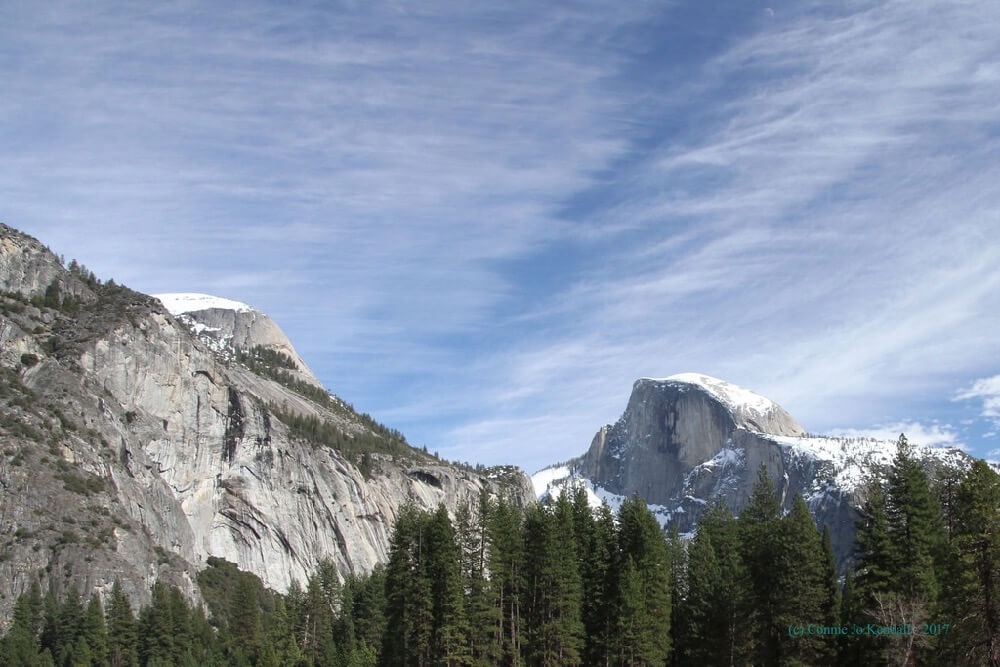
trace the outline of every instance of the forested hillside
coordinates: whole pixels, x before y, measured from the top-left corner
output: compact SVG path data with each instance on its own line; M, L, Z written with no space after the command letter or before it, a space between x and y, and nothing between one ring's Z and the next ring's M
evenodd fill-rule
M453 521L442 506L435 513L406 508L396 523L388 566L341 583L331 563L324 563L303 587L295 583L285 596L265 589L257 578L217 559L198 578L209 608L191 608L179 592L156 583L151 604L135 614L116 586L105 611L96 595L85 606L75 590L60 601L34 587L17 601L13 626L0 645L0 663L12 665L641 665L798 664L819 665L998 664L998 586L1000 579L1000 477L983 462L976 462L964 476L930 482L902 437L892 466L869 484L869 498L858 533L856 568L838 581L828 531L819 531L800 497L785 516L766 470L761 468L751 501L737 519L722 501L708 509L693 539L684 545L675 533L667 540L643 501L636 496L623 503L615 517L607 507L592 510L582 489L525 509L483 493L477 504L462 506Z

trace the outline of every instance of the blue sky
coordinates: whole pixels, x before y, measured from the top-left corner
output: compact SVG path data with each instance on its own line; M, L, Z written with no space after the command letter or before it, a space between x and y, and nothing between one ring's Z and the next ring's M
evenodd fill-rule
M447 458L538 467L584 452L598 427L619 417L635 378L698 370L743 385L782 403L810 432L907 432L919 440L964 446L980 456L1000 457L1000 58L1000 3L985 1L442 3L431 2L49 3L13 0L0 5L0 218L98 272L146 292L201 291L249 302L274 316L329 389Z

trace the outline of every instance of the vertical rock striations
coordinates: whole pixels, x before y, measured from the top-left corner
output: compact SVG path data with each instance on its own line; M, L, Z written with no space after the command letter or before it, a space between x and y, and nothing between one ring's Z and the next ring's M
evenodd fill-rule
M681 533L693 531L704 507L712 498L723 497L737 514L749 498L760 465L765 464L785 509L789 509L796 493L803 495L819 524L829 524L840 566L845 566L851 556L864 479L872 470L890 463L895 453L895 443L866 439L807 436L799 424L779 405L742 387L700 374L685 373L661 379L643 378L636 381L624 413L615 424L601 427L585 454L563 466L544 469L533 477L537 493L543 497L582 479L589 489L592 503L608 502L613 505L638 492L660 519L662 526L676 525ZM931 467L939 465L968 466L968 456L957 450L919 448L915 450Z
M110 283L100 284L84 270L67 271L40 242L0 225L0 417L0 605L0 625L17 595L36 577L60 590L75 584L82 591L107 589L119 578L136 603L144 601L151 583L159 576L198 596L194 577L211 555L223 558L261 577L267 585L283 592L294 578L303 581L323 558L332 558L341 573L362 573L386 559L391 525L406 502L430 509L443 502L451 511L484 489L527 503L535 498L528 478L515 468L473 470L440 462L323 390L278 327L260 312L210 307L173 315L158 300Z

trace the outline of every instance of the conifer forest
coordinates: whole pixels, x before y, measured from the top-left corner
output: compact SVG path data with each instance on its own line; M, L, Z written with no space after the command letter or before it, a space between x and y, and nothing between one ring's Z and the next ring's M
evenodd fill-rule
M1000 477L982 460L963 472L929 478L901 437L894 462L868 482L852 568L837 571L828 528L816 525L801 496L786 513L765 468L760 469L753 495L737 518L721 500L709 506L692 537L666 533L638 495L625 500L614 514L607 505L593 510L583 489L522 509L502 498L474 497L451 518L443 507L432 513L406 508L396 520L389 561L366 576L341 580L332 564L325 561L307 582L295 583L284 596L266 589L257 578L217 558L198 576L205 603L193 606L177 590L156 582L148 606L134 610L118 586L102 597L71 591L60 598L34 585L16 601L13 623L0 644L0 664L33 666L288 665L314 666L409 665L1000 665Z

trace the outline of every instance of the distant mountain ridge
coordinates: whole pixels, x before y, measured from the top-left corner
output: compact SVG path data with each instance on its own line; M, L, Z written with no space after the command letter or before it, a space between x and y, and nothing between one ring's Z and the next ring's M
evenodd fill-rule
M778 404L738 385L697 373L684 373L660 379L642 378L636 381L624 413L614 425L601 426L586 453L561 465L541 469L531 477L538 497L553 495L573 484L584 484L593 505L604 501L615 507L625 498L636 493L642 496L665 527L675 525L681 533L692 533L704 508L714 497L723 497L735 513L747 502L760 464L765 464L787 511L796 493L801 493L819 524L829 524L840 567L851 558L858 508L863 501L863 481L875 468L888 466L896 452L896 443L871 439L807 435L800 425ZM973 459L960 450L915 446L914 453L931 470L944 466L965 469Z

